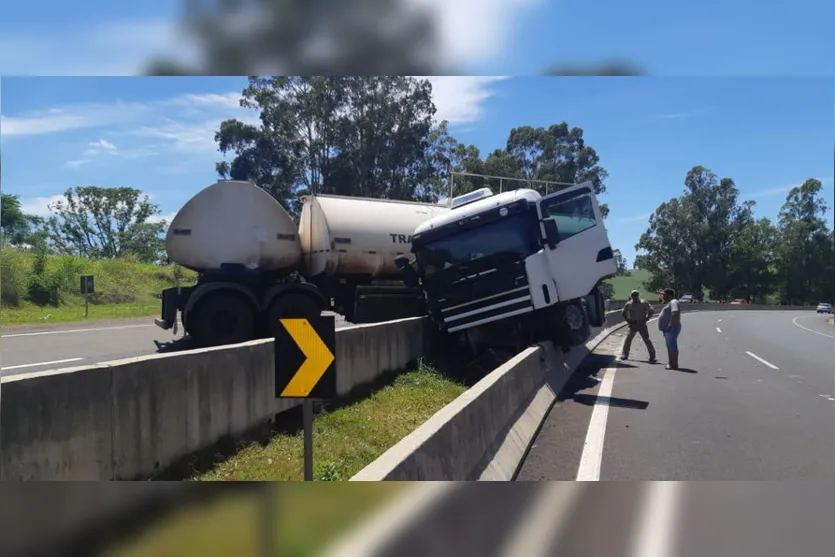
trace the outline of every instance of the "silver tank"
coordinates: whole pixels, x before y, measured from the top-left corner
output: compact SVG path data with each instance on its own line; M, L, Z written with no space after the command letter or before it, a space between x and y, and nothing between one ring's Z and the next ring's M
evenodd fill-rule
M303 255L303 267L305 276L364 275L379 278L400 276L394 260L400 255L410 253L410 238L419 224L433 217L449 212L447 207L436 204L327 195L302 197L303 206L300 219L299 233Z
M298 228L289 214L273 197L253 183L244 181L221 180L199 192L185 204L170 223L166 238L166 250L171 260L185 267L198 271L220 268L221 264L239 264L251 269L272 271L292 268L301 263L303 273L308 277L342 275L369 275L375 277L399 277L394 258L410 252L410 238L417 226L430 218L449 212L449 208L435 204L322 195L302 197L303 205Z
M169 225L166 238L166 250L171 260L185 267L198 271L220 268L221 264L240 264L250 269L279 270L297 265L302 257L295 223L286 210L268 193L250 182L222 180L200 191L183 206Z

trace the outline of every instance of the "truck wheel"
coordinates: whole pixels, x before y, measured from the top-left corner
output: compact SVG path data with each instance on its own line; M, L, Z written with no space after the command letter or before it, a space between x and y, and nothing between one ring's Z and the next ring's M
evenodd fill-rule
M566 306L563 319L568 336L569 342L571 346L578 346L584 344L591 334L589 320L587 312L581 303L575 302Z
M267 328L271 336L275 336L281 326L280 319L285 318L303 318L316 317L320 315L324 309L320 303L311 296L304 294L290 294L277 297L270 306L267 312Z
M231 293L217 293L209 296L199 302L188 314L189 332L199 346L215 346L240 343L254 339L255 319L255 314L249 302L242 297Z
M589 322L592 327L603 327L605 324L605 301L597 286L592 291L586 298L588 308Z

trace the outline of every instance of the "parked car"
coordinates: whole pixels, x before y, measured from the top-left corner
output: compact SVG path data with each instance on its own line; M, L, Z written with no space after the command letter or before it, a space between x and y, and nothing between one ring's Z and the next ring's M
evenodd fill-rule
M832 304L826 303L819 303L817 307L817 313L823 313L832 314L833 312L833 308Z

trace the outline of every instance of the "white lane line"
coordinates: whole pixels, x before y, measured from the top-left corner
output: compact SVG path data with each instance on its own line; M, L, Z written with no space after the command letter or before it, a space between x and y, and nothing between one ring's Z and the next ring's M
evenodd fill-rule
M609 400L612 394L615 374L615 368L608 368L603 371L603 375L589 424L579 465L576 481L599 481L609 407Z
M655 481L644 484L646 493L642 507L631 555L635 557L673 557L675 553L675 539L677 534L681 494L684 488L683 482L669 481Z
M722 330L718 327L716 327L717 332L722 333Z
M84 359L82 356L78 358L73 358L61 360L27 364L8 366L0 368L0 371L19 369L49 365L66 363L80 361Z
M394 501L377 510L357 527L351 530L324 552L324 557L355 557L361 555L376 555L396 543L401 536L416 524L444 504L444 499L460 489L463 483L451 482L427 481L421 483L417 482L403 494L395 497Z
M48 331L22 333L8 334L0 335L0 338L7 338L31 336L36 336L58 334L63 334L89 332L99 331L127 329L153 327L157 326L153 324L144 324L142 325L132 325L108 327L92 328L66 330Z
M567 525L569 515L574 509L584 485L571 482L549 482L540 489L540 493L520 522L521 526L517 528L499 553L503 557L547 557L553 554L553 549Z
M775 370L779 370L779 368L753 353L749 351L746 351L746 354L757 360L767 366Z
M829 335L825 333L819 332L799 324L797 320L801 318L813 317L811 316L798 316L793 319L792 322L794 325L809 332L822 336L832 339L835 339L835 336Z

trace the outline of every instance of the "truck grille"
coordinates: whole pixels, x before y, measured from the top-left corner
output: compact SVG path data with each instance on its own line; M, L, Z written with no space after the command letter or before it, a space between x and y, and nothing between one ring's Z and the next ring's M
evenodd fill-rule
M506 317L530 312L534 309L526 276L522 275L497 281L488 279L464 285L455 295L439 300L438 315L449 332L453 332ZM491 286L495 288L485 288Z

